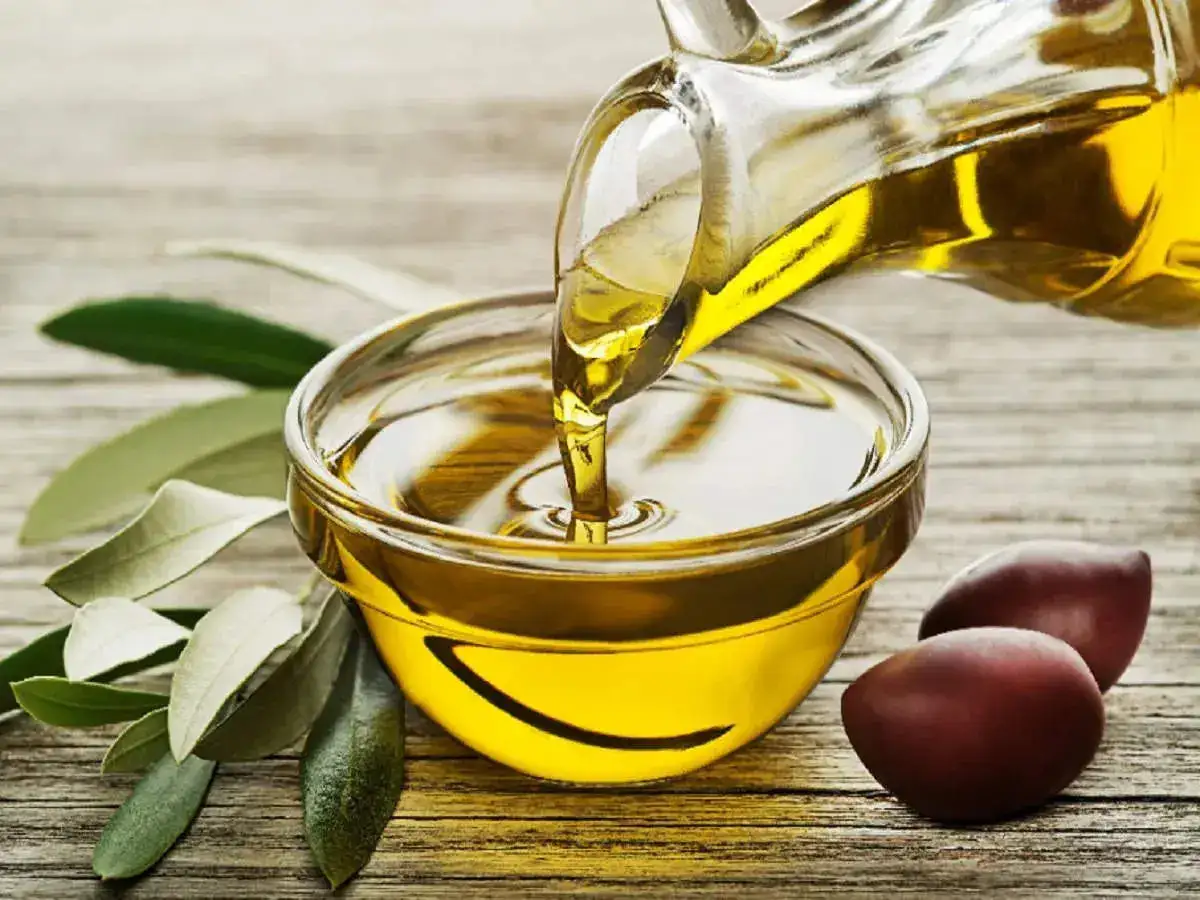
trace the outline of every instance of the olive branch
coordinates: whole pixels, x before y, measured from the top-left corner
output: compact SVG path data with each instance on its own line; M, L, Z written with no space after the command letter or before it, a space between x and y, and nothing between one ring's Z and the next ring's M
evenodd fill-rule
M94 850L93 869L103 879L126 879L145 873L171 849L198 815L220 763L262 759L305 740L300 761L304 832L316 862L334 888L348 880L368 861L399 799L403 774L405 704L345 601L317 579L298 595L266 586L247 586L207 609L154 608L155 594L201 567L225 547L285 514L286 463L282 438L283 412L291 391L307 371L333 348L321 338L205 301L139 295L86 302L50 319L40 330L55 341L183 373L215 375L245 386L245 392L171 410L84 452L46 486L27 513L20 535L22 545L41 545L122 523L120 530L52 573L44 584L75 609L70 624L43 635L0 662L0 715L24 713L58 729L124 725L99 764L102 773L146 772L103 830ZM451 292L355 259L265 242L207 241L169 246L172 255L220 258L268 266L336 287L399 312L413 312L455 299ZM171 671L169 693L124 687L124 679L166 667Z

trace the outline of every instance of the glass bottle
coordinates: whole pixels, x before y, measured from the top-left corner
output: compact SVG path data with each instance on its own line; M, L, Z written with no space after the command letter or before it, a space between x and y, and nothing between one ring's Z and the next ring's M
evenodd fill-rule
M562 205L556 242L559 324L554 356L559 392L598 412L655 381L673 364L753 316L811 285L852 268L898 268L965 282L1006 299L1051 303L1079 313L1156 326L1200 325L1200 95L1193 7L1183 0L817 0L781 22L765 22L746 0L658 0L672 50L621 80L598 104L579 138Z

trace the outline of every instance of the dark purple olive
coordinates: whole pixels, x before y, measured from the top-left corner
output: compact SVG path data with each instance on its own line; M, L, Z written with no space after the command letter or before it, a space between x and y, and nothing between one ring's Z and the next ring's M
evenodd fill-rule
M920 623L920 639L958 629L985 626L1005 626L1039 631L1066 641L1082 655L1103 692L1113 685L1131 662L1143 636L1150 607L1152 580L1150 557L1142 551L1069 541L1038 541L1015 544L981 559L954 577Z
M957 823L994 821L1037 807L1068 786L1092 759L1103 733L1104 713L1101 694L1083 659L1065 642L1033 631L1005 628L979 628L957 631L931 638L872 667L848 688L842 696L842 718L847 735L861 761L882 786L915 811L939 822Z

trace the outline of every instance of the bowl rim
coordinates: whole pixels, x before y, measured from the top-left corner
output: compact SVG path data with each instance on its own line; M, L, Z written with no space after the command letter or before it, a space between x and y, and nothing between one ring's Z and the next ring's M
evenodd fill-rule
M353 529L368 532L386 543L469 561L511 565L567 575L576 572L619 575L631 565L671 568L701 560L708 566L724 560L740 560L816 542L865 521L890 504L897 502L917 483L925 469L931 421L926 398L917 378L886 349L851 328L836 324L822 316L780 305L774 308L828 334L871 365L893 394L902 409L904 430L878 470L837 499L784 519L718 535L595 546L490 534L432 521L399 510L380 508L336 478L324 464L310 437L307 419L314 402L345 377L338 377L356 358L418 328L423 329L461 315L514 306L554 305L554 292L535 288L491 293L396 317L339 345L309 371L293 391L285 412L284 437L291 470L291 489L298 486L320 510Z

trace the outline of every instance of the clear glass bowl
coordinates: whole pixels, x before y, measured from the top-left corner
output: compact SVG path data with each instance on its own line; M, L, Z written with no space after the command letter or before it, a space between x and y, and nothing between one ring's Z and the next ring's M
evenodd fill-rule
M533 776L578 784L637 783L680 775L717 760L764 733L798 704L826 672L844 646L873 585L907 550L922 517L929 420L925 399L915 379L885 351L861 337L810 315L779 306L748 323L713 345L816 371L855 385L884 411L879 457L870 473L838 500L761 527L696 539L588 546L484 534L427 520L370 500L335 477L328 460L365 422L364 405L380 385L419 380L437 361L550 345L555 310L551 293L532 292L468 302L388 324L337 349L308 375L292 398L285 429L291 465L289 498L292 521L301 546L327 578L357 602L381 657L411 700L458 739L486 756Z

